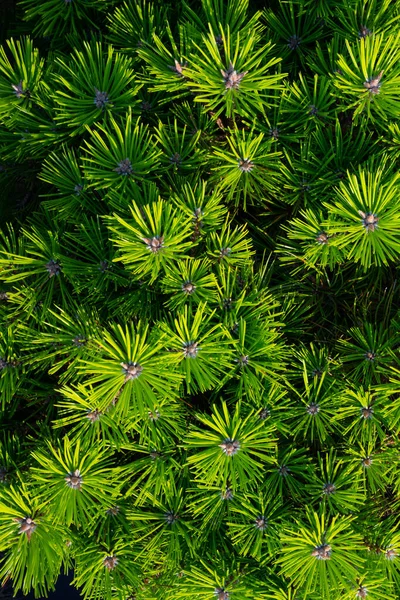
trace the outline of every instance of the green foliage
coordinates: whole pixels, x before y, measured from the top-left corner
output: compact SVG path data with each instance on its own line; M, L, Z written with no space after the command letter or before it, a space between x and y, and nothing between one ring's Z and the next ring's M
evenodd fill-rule
M346 40L347 56L338 55L338 72L335 76L334 82L338 89L340 96L346 99L345 108L354 108L354 116L364 115L369 119L397 119L399 108L399 101L397 90L400 74L398 63L398 57L400 38L400 34L388 36L376 34L372 36L363 37L353 46Z
M28 21L35 21L33 28L33 34L43 36L52 35L56 40L67 34L72 33L78 35L82 27L87 26L91 26L97 29L95 22L92 19L96 10L105 11L111 4L113 0L88 0L66 1L60 6L58 0L47 0L39 5L33 0L22 0L21 4L24 11L24 18Z
M223 487L228 485L234 492L239 484L243 489L253 481L262 477L262 462L268 461L268 456L275 448L276 440L273 436L273 428L253 413L249 413L245 418L241 418L240 411L240 403L237 403L233 416L229 414L226 404L222 402L222 414L214 405L211 417L198 415L198 420L209 429L203 431L195 426L188 435L184 445L190 448L205 448L190 457L188 463L193 465L199 479L211 484L218 484Z
M119 490L115 483L115 472L107 459L107 450L101 452L95 447L87 448L81 447L79 439L73 446L66 435L63 439L63 445L54 446L49 442L47 448L33 453L37 466L32 467L33 479L44 502L52 504L52 511L55 522L82 527L102 508L108 507L109 503Z
M0 50L0 95L1 99L0 108L0 112L2 119L11 120L18 119L18 111L17 107L21 105L29 105L33 102L37 102L40 97L40 92L43 85L42 79L44 70L44 58L40 58L38 49L35 48L30 37L26 36L18 40L11 39L7 41L7 47L2 46ZM10 62L10 53L12 58Z
M117 598L122 600L131 589L138 584L139 577L137 567L133 566L136 556L131 546L127 546L116 541L108 546L104 545L100 546L93 544L89 544L79 549L76 555L76 574L73 582L80 590L85 598L108 599ZM112 594L112 590L117 590L117 595Z
M236 206L242 203L246 209L246 202L249 197L261 200L264 194L272 194L278 182L277 160L280 156L280 152L271 152L272 140L265 140L262 133L255 137L253 132L246 134L244 130L240 131L234 130L228 140L229 148L214 148L213 158L217 164L212 168L215 173L214 179L217 189L224 193L229 200L233 200Z
M228 522L229 528L229 534L233 542L236 546L240 554L244 556L250 555L262 564L268 562L280 546L280 531L286 515L284 510L279 501L274 503L272 498L267 501L263 497L261 493L258 498L254 493L241 501L240 506L234 505L232 509L232 522Z
M179 0L16 0L3 0L0 23L0 596L12 592L42 598L54 589L59 574L69 571L84 600L400 600L400 309L398 299L400 243L400 66L400 13L398 0Z
M177 313L173 323L160 322L160 330L165 336L166 351L175 355L174 363L178 366L178 370L182 376L188 391L199 390L203 392L216 387L220 382L223 375L231 370L232 354L232 342L228 331L220 323L212 324L215 310L208 314L206 303L201 303L193 315L188 310L187 306Z
M58 107L56 120L70 127L74 127L74 134L82 133L86 126L105 119L108 114L116 115L124 112L134 104L134 99L140 89L139 85L133 85L134 77L129 59L122 56L114 51L112 46L108 46L105 59L105 50L100 43L92 44L84 43L84 51L75 50L72 57L68 56L68 62L59 56L56 61L57 71L54 75L56 90L55 101Z
M348 180L341 183L337 193L337 199L334 205L326 205L330 212L330 219L327 224L328 231L339 235L337 242L339 248L347 248L346 257L360 263L366 269L373 264L387 264L395 258L399 249L397 212L396 199L398 195L398 174L390 175L390 167L385 156L376 167L372 160L366 164L366 168L359 167L358 173L348 175Z
M205 109L215 111L216 117L222 113L228 117L232 117L234 113L239 115L248 114L248 111L259 109L267 90L280 88L283 75L270 73L270 69L281 60L271 56L272 43L268 42L264 46L257 48L259 36L252 33L246 27L242 32L230 33L229 25L225 30L220 26L218 39L210 27L209 36L202 36L201 45L194 44L196 50L189 56L189 64L184 68L185 77L188 81L187 85L195 94L194 100L203 104Z
M160 152L151 143L151 138L146 127L138 120L134 123L132 119L132 113L130 110L122 122L118 122L110 115L110 127L98 125L96 129L90 130L91 142L86 141L86 154L83 158L84 175L91 187L110 188L124 192L132 181L132 188L136 182L140 182L147 177L151 178L151 174L158 165Z
M296 521L295 527L286 527L282 539L284 549L281 560L283 572L290 576L294 583L303 585L306 594L320 587L325 597L329 599L337 586L343 586L345 590L349 588L349 582L356 579L363 561L357 552L361 545L361 537L353 532L351 528L351 518L347 517L327 519L323 513L319 516L316 512L308 511L306 522Z
M132 222L126 221L115 213L114 218L108 220L110 231L117 235L113 240L120 251L118 256L113 260L120 261L129 266L133 264L133 274L144 276L149 276L151 282L155 280L161 271L165 271L169 265L179 260L185 251L191 244L189 240L190 228L190 220L180 213L169 204L159 199L158 201L141 207L133 201L131 208L130 206Z
M94 387L91 397L98 405L99 410L106 410L111 405L117 405L117 412L125 417L132 405L142 414L147 410L156 409L158 398L173 395L182 378L180 374L172 368L177 361L174 357L162 351L162 338L158 335L156 330L149 331L149 325L138 322L136 329L132 323L123 327L119 324L113 324L109 330L104 330L100 339L96 340L99 351L89 360L81 360L78 369L85 378L85 384Z
M28 488L20 481L18 487L11 486L2 491L0 527L0 550L7 553L5 562L3 561L0 573L2 578L11 576L16 590L21 589L25 595L33 588L37 594L45 594L53 588L59 573L63 556L62 548L66 533L53 523L51 515L40 504L35 496L34 490Z

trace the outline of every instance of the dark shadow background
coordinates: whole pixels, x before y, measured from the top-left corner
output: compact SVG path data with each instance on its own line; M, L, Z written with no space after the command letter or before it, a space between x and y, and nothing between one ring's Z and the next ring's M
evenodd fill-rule
M55 592L50 592L48 596L48 600L81 600L81 597L78 591L74 587L70 585L73 579L73 573L69 572L68 574L60 574L60 575L57 581L56 588ZM21 596L21 600L23 599L28 600L35 600L33 593L32 593L27 596Z

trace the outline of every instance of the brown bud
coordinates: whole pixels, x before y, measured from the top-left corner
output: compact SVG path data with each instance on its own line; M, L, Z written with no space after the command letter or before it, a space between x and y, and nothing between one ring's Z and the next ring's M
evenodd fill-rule
M199 350L200 348L197 342L190 341L184 343L183 348L184 357L187 358L196 358Z
M327 544L325 544L315 547L311 554L313 556L319 560L326 560L330 559L331 555L331 546Z
M140 376L143 370L143 369L141 365L135 362L131 362L127 363L120 363L123 368L123 372L125 375L125 382L136 379Z
M115 569L115 568L118 563L118 559L117 557L113 555L114 556L109 556L105 557L103 561L103 565L109 570L111 570Z
M323 486L323 494L330 495L336 492L336 486L333 484L329 482Z
M67 486L73 489L77 490L81 490L82 482L83 484L83 479L78 469L76 469L73 473L69 473L65 479Z
M31 536L35 529L36 529L37 525L30 517L24 517L26 518L16 519L17 521L20 525L18 533L25 534L27 535L28 541L30 540Z
M381 81L383 74L383 69L376 77L372 77L368 80L363 83L364 87L368 89L371 94L376 95L379 93L381 85L380 81Z
M157 253L163 248L164 244L164 236L155 236L152 238L142 238L146 245L149 250L153 253Z
M231 456L236 455L240 448L240 442L235 440L227 439L220 445L219 446L222 450L227 456Z
M182 291L186 292L184 293L188 295L189 295L193 294L196 288L195 284L189 280L182 285Z
M307 413L313 416L314 416L319 413L320 409L319 405L313 402L309 404L306 409Z
M256 528L261 531L265 529L267 526L267 521L265 517L261 515L262 516L257 517L257 518L254 523Z
M174 62L174 66L172 66L168 65L168 68L175 72L177 75L182 76L183 76L183 68L184 70L187 66L187 62L180 64L175 58Z
M229 600L230 596L230 594L222 588L217 588L214 590L214 594L217 598L217 600Z
M91 411L86 414L86 416L91 422L92 423L99 421L102 414L98 409L94 409L96 410Z
M247 158L245 159L240 159L239 162L239 169L244 172L250 172L254 167L254 163L250 160Z
M221 498L224 500L229 500L233 499L234 495L231 489L232 488L226 487L225 491L221 492Z
M357 591L356 596L357 598L361 598L364 599L367 597L368 593L368 591L366 587L364 586L360 586Z
M378 227L378 223L379 219L376 215L370 212L366 213L362 211L358 211L359 214L362 218L362 225L369 231L373 231Z
M227 71L221 70L221 74L222 74L226 89L238 89L239 85L243 78L248 72L248 71L243 72L239 73L235 70L231 61Z
M317 237L316 239L319 244L323 245L328 243L328 236L325 232L321 232Z
M365 418L363 419L368 419L372 418L374 412L372 407L370 406L366 407L362 407L361 410L361 417Z

